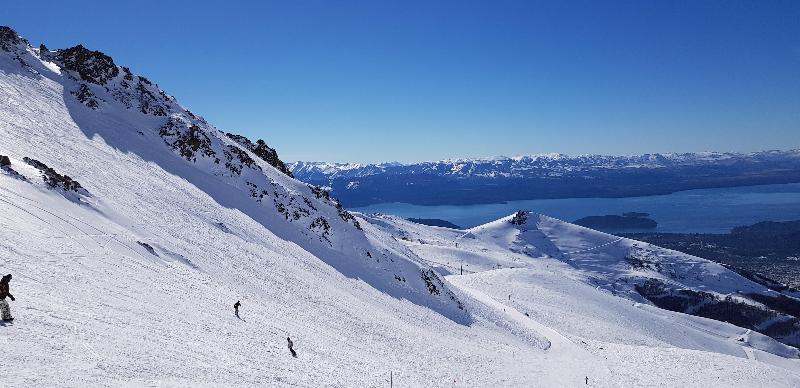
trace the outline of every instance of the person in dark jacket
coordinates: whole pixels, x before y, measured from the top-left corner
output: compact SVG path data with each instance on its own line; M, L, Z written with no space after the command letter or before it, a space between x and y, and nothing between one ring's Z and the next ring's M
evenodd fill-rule
M288 347L292 356L296 358L297 356L297 354L293 348L293 341L289 338L291 337L287 337Z
M2 316L2 321L13 321L14 318L11 315L9 303L5 300L8 296L12 301L16 301L14 297L9 291L9 283L12 278L12 274L4 275L0 281L0 312Z
M238 310L241 305L240 301L238 301L234 304L234 308L236 317L239 317L239 310Z

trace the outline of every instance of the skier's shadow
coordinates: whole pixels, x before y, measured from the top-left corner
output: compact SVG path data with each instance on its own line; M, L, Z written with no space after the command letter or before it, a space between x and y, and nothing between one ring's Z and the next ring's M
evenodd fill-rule
M235 316L240 320L244 322L246 322L246 320L241 317L237 315Z

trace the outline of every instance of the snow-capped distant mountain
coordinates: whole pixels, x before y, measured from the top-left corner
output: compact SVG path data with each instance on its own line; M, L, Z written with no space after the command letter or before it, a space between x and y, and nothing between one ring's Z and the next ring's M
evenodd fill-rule
M545 154L510 157L501 156L492 158L458 159L404 164L396 162L372 164L313 162L298 161L289 164L289 168L298 178L306 180L319 180L345 178L355 178L381 174L393 175L414 174L428 174L445 176L472 177L499 177L530 178L546 176L561 176L568 173L615 169L628 169L643 168L647 169L672 168L687 166L730 166L738 164L759 163L776 163L781 162L800 163L800 149L783 151L776 150L748 153L717 152L650 154L625 156L585 155L571 156L563 154Z
M3 386L387 386L390 380L397 386L633 386L656 385L703 386L800 386L799 351L758 332L763 331L792 345L794 321L782 309L791 309L796 298L789 293L776 304L777 293L709 262L525 213L465 232L416 224L386 216L367 216L348 212L323 189L297 181L267 143L224 132L187 110L152 82L115 63L105 54L79 46L55 51L31 45L6 26L0 31L0 274L11 273L13 322L0 322ZM728 298L758 307L758 314L771 314L771 321L735 321L745 327L657 308L664 299L678 304L697 295L707 298L699 309ZM242 303L236 316L232 307L237 300Z
M509 200L593 196L616 197L667 193L687 189L773 183L800 182L800 149L784 151L768 151L749 153L723 153L719 152L656 154L624 156L546 154L514 157L500 157L481 159L461 159L405 164L398 163L360 164L313 162L296 162L289 164L289 168L298 179L311 183L331 187L333 191L346 205L357 206L383 202L404 202L418 204L459 204L500 202Z

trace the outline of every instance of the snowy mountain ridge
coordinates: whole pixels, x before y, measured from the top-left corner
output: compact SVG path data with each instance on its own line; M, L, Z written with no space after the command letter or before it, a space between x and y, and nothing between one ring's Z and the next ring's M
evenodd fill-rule
M695 153L651 154L624 156L544 154L509 158L501 157L482 159L458 159L407 164L394 163L366 164L342 164L319 162L296 162L288 165L294 176L306 182L331 188L331 192L346 205L354 207L374 204L400 202L421 205L466 205L535 199L602 197L628 197L667 194L682 190L800 182L800 149L784 151L768 151L748 153L715 152Z
M42 46L37 50L7 27L0 31L3 45L19 75L29 79L55 82L62 87L69 114L86 136L99 136L115 147L142 155L157 151L152 149L153 143L163 144L176 155L215 179L249 196L259 217L270 216L270 222L277 218L293 227L283 236L291 240L310 241L320 252L372 260L372 254L387 259L374 267L393 273L384 275L393 281L385 283L397 292L414 298L431 283L444 291L441 295L430 293L431 303L458 306L458 302L437 276L403 259L383 242L374 244L356 219L324 191L290 179L291 174L272 148L262 140L254 142L240 135L226 134L178 104L177 100L165 93L147 79L133 74L128 68L117 66L111 58L100 52L87 49L80 45L63 50L51 51ZM173 161L157 163L171 169ZM11 155L21 159L27 155ZM146 146L147 151L135 147Z
M223 132L185 108L151 82L114 63L112 58L80 46L58 51L32 46L9 28L0 28L0 245L0 273L13 273L11 310L16 320L0 323L0 350L4 354L2 382L10 386L387 386L390 380L397 386L648 386L800 386L799 350L758 332L795 324L788 315L768 306L780 294L706 261L524 212L466 231L417 225L395 217L349 213L325 190L297 181L267 143ZM727 297L758 307L759 314L771 314L749 328L658 307L664 294L690 300L697 295L707 300L689 307L725 302ZM790 308L796 296L787 293L782 300ZM797 338L790 332L779 340L790 343ZM664 282L644 288L652 278Z
M465 159L460 158L429 162L409 163L394 162L371 164L316 162L297 161L289 164L290 171L302 179L314 180L323 176L329 179L362 177L379 174L423 174L446 175L465 177L510 177L555 176L568 172L587 171L606 169L647 168L666 168L682 166L711 165L727 165L736 163L765 161L777 159L800 160L800 148L790 150L775 150L745 153L725 152L679 153L662 153L621 156L590 154L572 156L558 153L535 154L511 157L501 156L486 158Z

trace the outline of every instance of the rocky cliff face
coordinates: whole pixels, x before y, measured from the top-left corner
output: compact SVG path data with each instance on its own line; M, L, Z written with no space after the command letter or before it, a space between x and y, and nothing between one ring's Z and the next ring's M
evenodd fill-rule
M268 163L288 176L293 177L293 175L285 163L279 159L278 155L276 150L268 146L264 140L258 139L254 144L251 140L244 136L231 133L225 134L240 145L251 151L262 160Z

